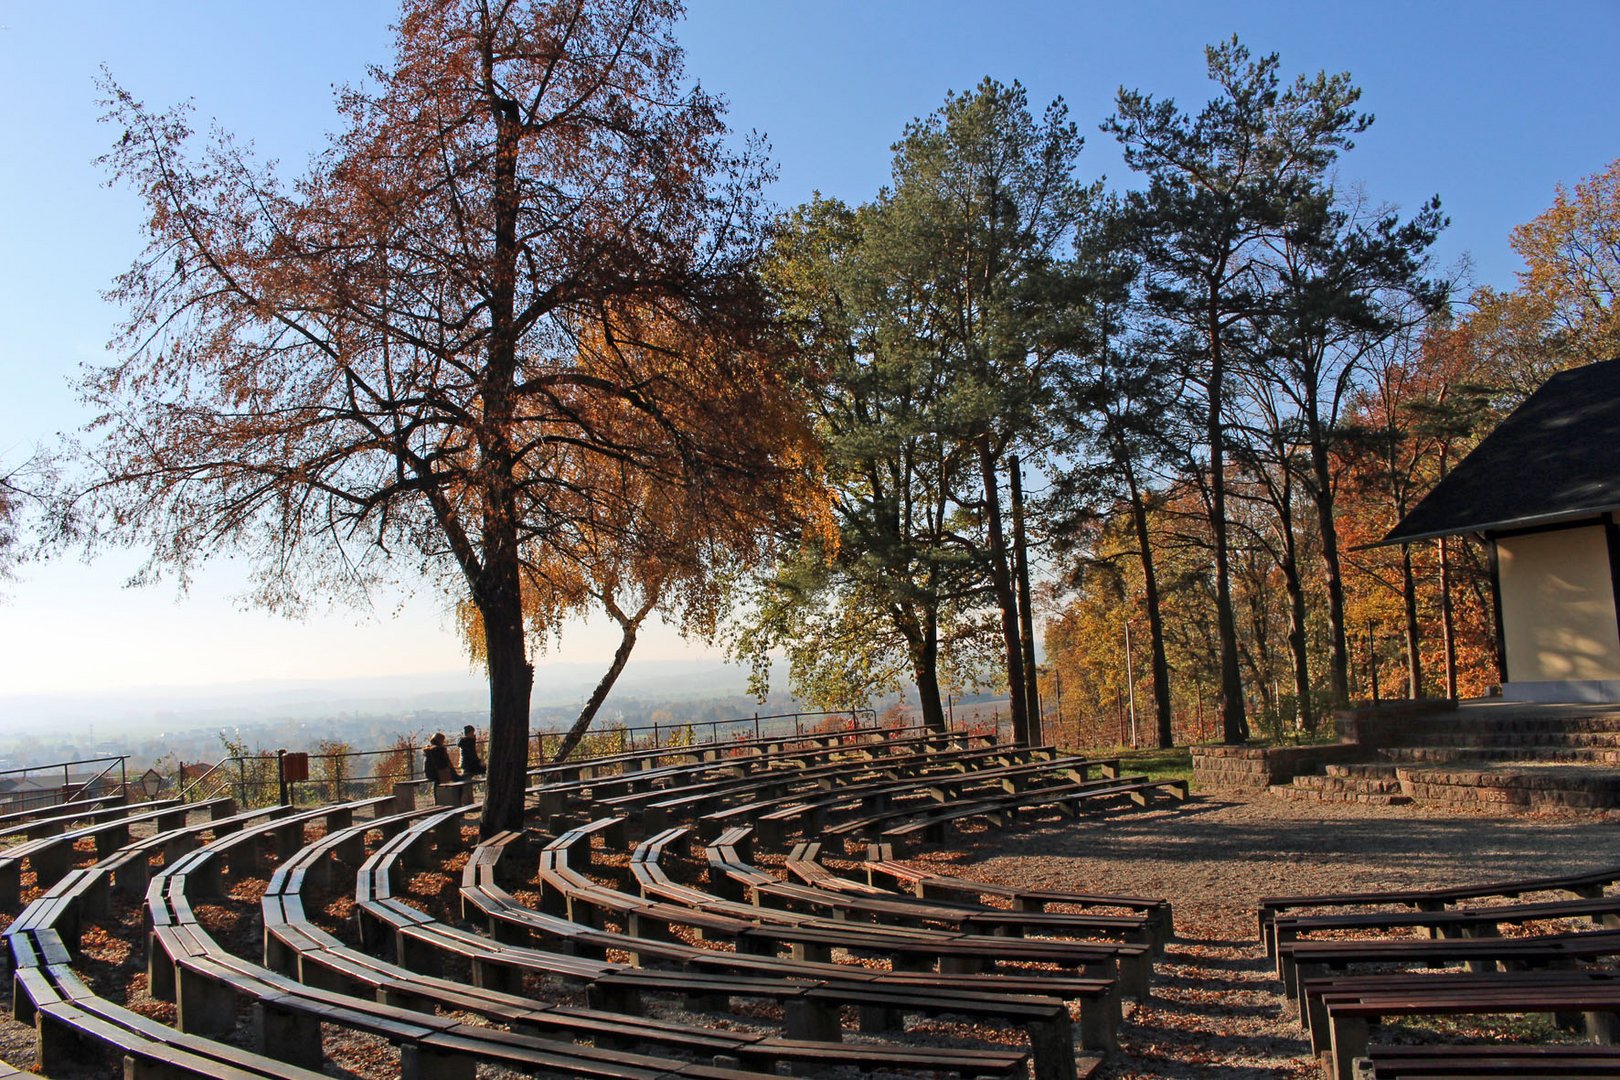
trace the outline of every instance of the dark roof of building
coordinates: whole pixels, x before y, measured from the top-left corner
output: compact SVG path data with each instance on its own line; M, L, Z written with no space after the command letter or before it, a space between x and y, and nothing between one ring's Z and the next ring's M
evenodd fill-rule
M1620 359L1568 370L1552 377L1476 446L1380 543L1402 543L1462 533L1506 530L1590 518L1620 507Z

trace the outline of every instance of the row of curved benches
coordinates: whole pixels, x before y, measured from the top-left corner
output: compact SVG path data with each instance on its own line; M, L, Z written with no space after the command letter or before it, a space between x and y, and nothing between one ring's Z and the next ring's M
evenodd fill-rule
M968 746L954 737L932 735L854 746L862 757L849 760L850 747L825 747L809 753L777 756L745 774L737 761L698 761L603 779L584 779L545 788L540 808L556 826L600 816L624 816L627 828L640 836L652 835L676 820L689 819L708 837L744 821L754 827L763 844L782 845L797 834L842 843L857 850L874 841L899 847L922 840L940 841L951 824L978 818L1005 827L1023 812L1055 811L1071 815L1087 810L1111 808L1126 801L1145 806L1150 799L1185 800L1186 781L1120 775L1118 759L1095 759L1059 754L1051 747Z
M1080 1043L1098 1051L1114 1045L1121 991L1144 995L1152 955L1169 931L1168 906L1144 901L1123 916L1037 910L1046 903L1084 904L1128 898L1020 897L1021 913L983 907L962 883L956 899L892 893L831 873L803 843L786 863L797 882L778 879L750 863L747 828L721 832L687 868L708 865L708 889L682 883L670 871L676 848L701 834L688 825L665 827L626 851L636 893L610 887L591 866L591 841L624 844L629 817L597 818L560 832L492 837L470 852L459 888L463 913L485 934L437 920L397 893L409 870L438 868L461 851L462 822L477 806L405 810L391 797L300 812L279 806L235 815L227 801L195 807L144 809L117 819L158 830L138 840L102 821L60 835L98 840L98 861L82 869L41 862L43 892L7 929L17 1017L37 1024L40 1066L48 1073L110 1049L135 1076L313 1076L324 1058L322 1023L397 1043L402 1076L470 1077L478 1060L567 1076L732 1078L825 1065L991 1076L1023 1075L1029 1061L1042 1079L1076 1075L1068 1004L1081 1004ZM157 1023L94 992L74 965L80 927L107 917L110 897L142 891L150 930L148 981L152 996L176 1001L176 1026ZM842 1042L841 1010L848 1005L868 1033L895 1032L907 1014L958 1014L1026 1029L1029 1049L935 1048L893 1041ZM277 860L262 902L263 962L232 954L200 924L191 905L216 898L226 879L261 874L271 852ZM765 1000L780 1017L778 1032L676 1024L642 1015L646 999L670 995L704 1009L724 1009L730 1000ZM330 888L353 866L358 949L311 921L303 909L308 888ZM864 775L830 747L795 759L786 749L757 758L775 771L827 770L811 780ZM222 1040L250 1005L259 1053ZM584 1004L545 1004L533 995L537 983L578 988ZM524 906L501 884L526 878L531 859L541 904ZM663 774L663 790L705 782L695 761ZM1004 966L1018 955L1067 967L1064 973L1030 974ZM834 962L834 952L886 957L888 969ZM1066 932L1119 939L1112 944L1019 937ZM867 867L879 875L904 865L875 849ZM943 758L915 765L921 778L943 766ZM303 829L318 821L325 832L307 843ZM470 972L470 981L447 977L450 968ZM873 759L905 755L889 746Z
M1620 973L1613 961L1620 953L1620 898L1604 891L1620 880L1620 867L1568 875L1441 888L1280 897L1263 900L1259 910L1260 931L1289 998L1298 1001L1300 1020L1330 1079L1477 1076L1620 1076ZM1592 1044L1371 1046L1370 1029L1381 1021L1398 1017L1551 1012L1567 1026L1584 1026ZM1566 919L1593 929L1564 930ZM1365 936L1393 931L1405 936Z

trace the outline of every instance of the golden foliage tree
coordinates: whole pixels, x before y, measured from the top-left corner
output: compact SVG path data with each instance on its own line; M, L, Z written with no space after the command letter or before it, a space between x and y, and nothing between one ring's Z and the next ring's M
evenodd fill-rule
M1615 304L1620 287L1620 161L1619 157L1601 171L1576 184L1573 191L1558 186L1552 207L1512 232L1511 246L1526 262L1515 289L1506 293L1483 288L1474 295L1475 312L1467 322L1479 352L1492 361L1496 377L1516 402L1524 399L1552 374L1570 367L1620 357L1620 307Z
M801 465L782 474L783 482L732 486L723 492L708 491L652 469L629 467L625 462L566 448L551 464L577 495L559 495L559 527L548 543L526 552L522 575L523 605L531 636L539 641L559 632L568 619L597 612L608 614L620 631L620 641L606 669L571 728L550 754L553 761L563 761L576 750L629 660L643 624L655 611L690 637L713 638L736 573L767 558L773 534L759 522L785 514L812 531L822 514L815 455L789 395L764 395L754 400L750 415L737 417L728 432L760 448L776 440L783 466ZM463 600L457 613L474 659L484 660L482 616L476 605ZM639 428L632 415L592 417L594 426L631 436ZM673 348L670 341L642 347ZM609 403L609 412L624 410Z

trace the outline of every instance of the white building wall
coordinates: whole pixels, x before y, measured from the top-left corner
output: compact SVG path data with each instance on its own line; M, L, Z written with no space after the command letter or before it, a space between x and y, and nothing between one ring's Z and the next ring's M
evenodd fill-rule
M1509 686L1503 689L1507 696L1524 700L1604 700L1620 685L1620 640L1606 534L1600 525L1501 538L1496 541L1503 629Z

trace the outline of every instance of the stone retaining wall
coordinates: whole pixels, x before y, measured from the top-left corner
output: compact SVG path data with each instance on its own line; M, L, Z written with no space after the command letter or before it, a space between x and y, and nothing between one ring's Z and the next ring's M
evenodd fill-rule
M1457 711L1458 703L1455 699L1418 699L1407 701L1393 701L1336 710L1334 714L1339 736L1342 742L1360 744L1371 749L1391 745L1398 741L1398 735L1410 728L1414 720L1453 714Z
M1456 701L1424 700L1365 705L1335 713L1341 742L1333 745L1263 747L1237 746L1195 747L1192 752L1194 783L1202 791L1266 792L1291 798L1390 803L1413 801L1430 805L1468 806L1518 812L1548 809L1620 809L1620 716L1538 712L1458 711Z
M1214 746L1192 748L1194 783L1200 790L1225 789L1263 791L1274 784L1287 782L1299 773L1315 770L1326 764L1354 761L1364 757L1363 747L1349 744L1279 747Z
M1577 775L1568 770L1557 769L1496 771L1462 768L1401 768L1397 770L1403 791L1417 801L1430 804L1443 803L1522 810L1611 808L1620 807L1620 775Z

